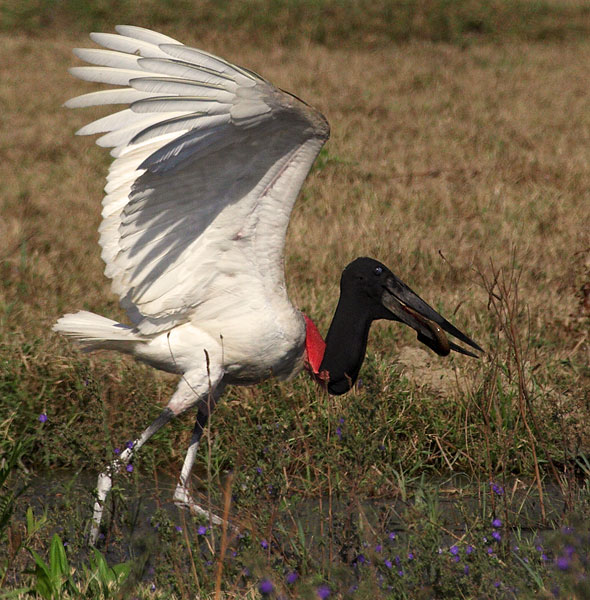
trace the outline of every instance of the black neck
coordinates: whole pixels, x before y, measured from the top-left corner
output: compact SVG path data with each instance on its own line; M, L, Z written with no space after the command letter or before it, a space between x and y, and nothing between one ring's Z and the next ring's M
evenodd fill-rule
M326 339L326 347L320 370L325 371L329 374L328 390L330 394L339 395L348 392L355 383L364 359L370 327L374 317L353 298L341 295L331 324Z

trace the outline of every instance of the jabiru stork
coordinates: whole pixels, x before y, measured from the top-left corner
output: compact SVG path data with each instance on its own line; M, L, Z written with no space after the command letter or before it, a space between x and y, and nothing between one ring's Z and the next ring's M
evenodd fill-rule
M85 351L110 350L120 351L161 370L182 375L178 387L158 418L99 475L89 542L96 544L104 505L114 471L129 463L132 457L162 426L194 406L197 410L195 426L173 499L198 513L207 514L192 499L187 486L200 439L211 412L227 384L250 385L272 377L289 378L306 367L330 394L344 394L355 384L363 361L370 327L375 319L397 320L417 330L418 339L441 356L453 351L476 356L447 338L445 332L480 352L480 347L431 308L380 261L362 256L345 267L340 281L340 297L325 342L311 320L296 309L287 296L283 263L285 236L293 204L314 161L330 134L325 116L295 96L278 89L257 74L156 32L133 26L117 26L117 34L94 33L89 37L104 49L74 49L74 54L93 66L75 66L70 72L80 79L117 86L72 98L65 105L72 108L124 104L126 108L90 123L76 133L83 135L102 133L96 144L112 148L113 161L107 178L100 230L100 243L108 277L132 325L126 325L86 311L63 315L52 328L78 343Z

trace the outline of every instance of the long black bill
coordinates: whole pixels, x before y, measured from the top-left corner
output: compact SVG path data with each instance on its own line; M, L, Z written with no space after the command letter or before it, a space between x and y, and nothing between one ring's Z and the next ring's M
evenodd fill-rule
M446 356L452 350L468 356L477 358L477 355L449 340L445 334L446 332L478 351L484 353L483 349L476 343L446 320L416 294L404 283L395 276L389 276L383 292L382 301L383 305L393 314L392 319L399 320L417 331L417 339L426 345L439 355Z

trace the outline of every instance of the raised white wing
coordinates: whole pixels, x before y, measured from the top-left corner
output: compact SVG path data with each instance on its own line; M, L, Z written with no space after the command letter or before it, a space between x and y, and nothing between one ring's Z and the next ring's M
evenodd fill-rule
M91 39L107 49L75 49L75 55L96 66L74 67L71 72L80 79L124 86L78 96L65 104L70 107L128 103L129 107L93 122L79 130L79 134L103 133L96 143L112 148L114 159L108 174L100 236L106 275L113 279L113 288L137 329L146 334L161 332L188 320L200 305L216 303L222 308L224 294L239 302L239 288L246 295L249 278L268 289L284 288L283 261L284 241L292 206L315 158L329 135L328 123L320 113L289 94L282 92L254 73L153 31L131 26L117 26L117 34L91 34Z

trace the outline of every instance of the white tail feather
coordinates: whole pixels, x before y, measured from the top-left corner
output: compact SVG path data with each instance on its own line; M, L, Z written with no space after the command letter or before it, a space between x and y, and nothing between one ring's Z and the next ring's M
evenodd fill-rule
M67 314L60 318L52 328L56 332L66 336L82 346L85 351L91 351L103 349L116 350L123 352L131 353L138 342L146 341L144 337L131 327L122 324L115 321L87 311L81 311L71 314Z

